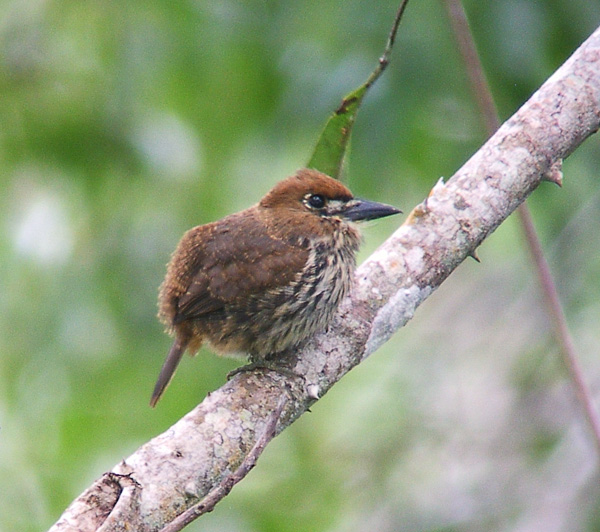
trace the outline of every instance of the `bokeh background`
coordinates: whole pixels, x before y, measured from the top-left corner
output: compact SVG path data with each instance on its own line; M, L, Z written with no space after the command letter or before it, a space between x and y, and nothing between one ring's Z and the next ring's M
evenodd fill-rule
M157 292L169 256L184 230L255 203L274 183L306 163L325 120L344 95L367 78L382 50L398 3L349 0L264 1L154 0L150 2L3 0L0 13L0 530L45 530L88 484L195 406L237 363L204 351L194 360L186 359L157 409L148 408L149 395L170 342L155 317ZM483 263L465 262L422 307L410 323L270 445L249 477L212 513L190 526L188 530L275 531L600 531L600 481L595 448L560 357L517 219L512 217L478 250ZM407 212L424 197L440 176L449 177L486 139L441 1L410 3L389 69L367 98L357 120L347 179L355 194L396 205ZM564 163L565 187L542 184L529 202L559 290L587 379L597 399L600 392L600 239L600 139L592 138ZM600 23L600 3L588 0L468 0L465 4L502 119L509 117ZM386 219L366 227L363 259L396 228L399 219Z

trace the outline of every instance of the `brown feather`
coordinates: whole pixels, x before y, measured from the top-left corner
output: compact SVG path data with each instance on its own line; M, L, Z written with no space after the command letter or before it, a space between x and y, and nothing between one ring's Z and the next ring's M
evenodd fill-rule
M257 294L262 294L277 287L288 285L305 264L308 257L307 245L291 244L264 232L264 226L260 223L248 222L258 216L256 207L238 214L230 216L222 220L218 228L211 227L209 234L199 235L203 242L196 247L197 255L203 257L193 268L189 268L190 279L187 290L178 298L173 323L176 324L186 320L211 319L210 313L219 312L229 305L241 303L242 300ZM196 229L202 230L207 226L202 226Z
M194 353L207 341L218 353L247 353L254 362L271 358L304 342L331 322L339 304L349 291L352 281L360 234L352 220L360 220L366 211L360 211L361 204L343 184L314 170L304 169L279 183L255 206L212 223L196 227L185 233L172 256L159 296L159 317L176 338L162 369L152 397L152 406L156 403L168 384L184 352ZM397 210L370 202L370 217L386 216Z

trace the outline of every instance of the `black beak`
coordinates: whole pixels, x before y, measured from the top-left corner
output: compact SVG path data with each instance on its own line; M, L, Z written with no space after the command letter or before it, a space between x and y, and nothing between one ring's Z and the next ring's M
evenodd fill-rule
M355 221L372 220L396 214L403 212L392 206L386 204L369 201L356 198L351 202L349 207L343 212L343 217L351 221Z

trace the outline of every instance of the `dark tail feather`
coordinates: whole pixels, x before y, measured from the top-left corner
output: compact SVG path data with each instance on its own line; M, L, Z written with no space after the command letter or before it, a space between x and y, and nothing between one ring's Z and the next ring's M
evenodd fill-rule
M182 342L179 340L175 340L170 350L162 367L152 395L150 403L150 407L154 407L162 395L171 380L180 361L187 347L187 342Z

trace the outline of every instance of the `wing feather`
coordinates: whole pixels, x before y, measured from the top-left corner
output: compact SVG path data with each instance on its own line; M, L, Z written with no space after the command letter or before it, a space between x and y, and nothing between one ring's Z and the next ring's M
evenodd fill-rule
M274 288L289 284L304 267L309 254L307 241L290 242L276 236L273 231L265 231L265 225L258 220L248 223L249 219L243 220L238 219L243 215L247 217L257 216L254 211L249 210L226 218L215 224L210 224L198 240L193 259L194 263L188 266L187 287L176 303L173 325L189 320L219 318L227 305L239 303L249 296L263 293Z

